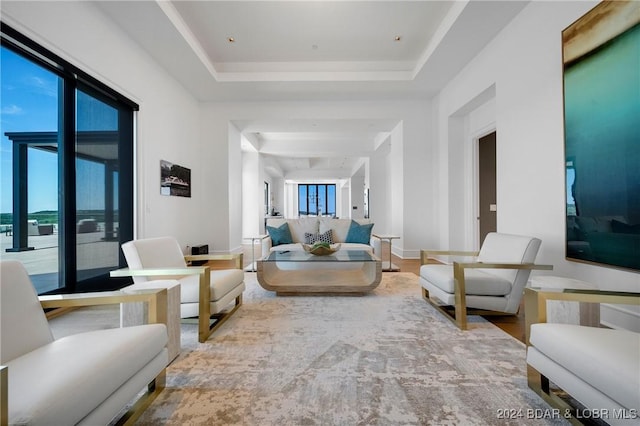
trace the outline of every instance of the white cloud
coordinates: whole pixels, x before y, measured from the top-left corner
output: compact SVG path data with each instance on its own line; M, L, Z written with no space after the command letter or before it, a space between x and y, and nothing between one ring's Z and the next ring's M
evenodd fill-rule
M2 108L1 113L5 115L18 115L23 113L23 109L20 107L14 104L10 105Z
M54 83L55 81L46 80L42 78L36 76L32 76L28 78L28 83L35 89L37 93L40 93L52 97L57 97L58 92L57 87Z

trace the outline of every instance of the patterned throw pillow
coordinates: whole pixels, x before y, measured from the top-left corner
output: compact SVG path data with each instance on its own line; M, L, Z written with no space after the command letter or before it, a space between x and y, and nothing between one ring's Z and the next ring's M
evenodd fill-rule
M325 242L329 244L333 244L332 234L331 230L327 230L325 233L319 234L305 233L305 244L313 244L317 242Z
M272 245L275 246L283 244L289 244L293 243L292 237L290 232L288 223L284 223L284 224L277 228L275 227L267 226L267 231L272 241Z
M348 243L355 243L368 244L370 243L371 235L372 228L374 224L365 224L359 225L356 221L352 220L345 242Z

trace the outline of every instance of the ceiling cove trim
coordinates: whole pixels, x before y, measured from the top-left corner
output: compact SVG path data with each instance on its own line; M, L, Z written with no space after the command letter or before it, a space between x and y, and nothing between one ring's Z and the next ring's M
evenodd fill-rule
M301 82L330 81L336 81L340 82L351 81L408 81L414 79L411 71L391 72L381 72L371 71L369 72L232 72L218 73L217 81L222 82L288 82L292 81Z
M226 72L218 70L224 69L224 64L218 64L218 69L210 59L205 50L175 7L170 1L156 0L156 3L211 75L218 82L283 82L287 81L304 82L313 82L318 81L327 82L336 81L340 82L357 81L410 81L414 79L418 69L424 64L417 66L412 70L407 70L407 63L395 63L385 65L389 67L402 67L406 70L393 70L376 71L372 70L362 71L272 71L268 70L258 71L234 71ZM359 64L347 63L349 69L357 68ZM229 64L233 68L239 69L240 64ZM327 64L321 62L320 66L327 68ZM296 67L305 67L305 65L297 64Z
M470 0L463 1L455 1L453 5L448 11L441 24L431 38L425 50L418 61L412 74L412 79L414 79L419 73L444 39L464 10L469 5Z
M184 39L214 79L219 80L219 74L210 60L204 49L176 9L170 1L156 0L156 3L167 17L179 33Z

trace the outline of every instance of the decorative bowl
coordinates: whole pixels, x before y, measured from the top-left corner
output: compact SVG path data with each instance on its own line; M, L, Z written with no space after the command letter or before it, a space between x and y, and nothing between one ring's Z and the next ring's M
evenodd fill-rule
M329 247L323 246L315 246L304 244L303 243L303 247L305 251L318 256L323 256L332 254L339 250L342 244L334 244Z

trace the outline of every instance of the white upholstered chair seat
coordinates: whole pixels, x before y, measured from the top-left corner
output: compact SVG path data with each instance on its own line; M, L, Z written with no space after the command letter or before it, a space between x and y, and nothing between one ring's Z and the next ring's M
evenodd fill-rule
M635 407L640 409L640 333L623 330L616 330L567 324L540 323L531 325L530 346L527 356L527 363L543 374L556 364L592 387L607 395L622 407ZM571 384L564 389L571 393ZM558 377L551 373L548 377ZM598 405L587 404L592 407Z
M68 336L54 341L7 363L11 376L21 380L9 380L9 394L11 398L11 421L20 424L72 424L81 421L86 415L86 407L97 407L147 365L158 373L166 367L168 355L166 350L167 334L164 325L160 324L93 331ZM141 389L147 384L143 380L136 388Z
M496 276L479 269L465 271L466 295L503 296L509 294L512 289L511 282L501 277ZM454 293L454 288L453 265L423 265L420 270L420 277L447 293Z

